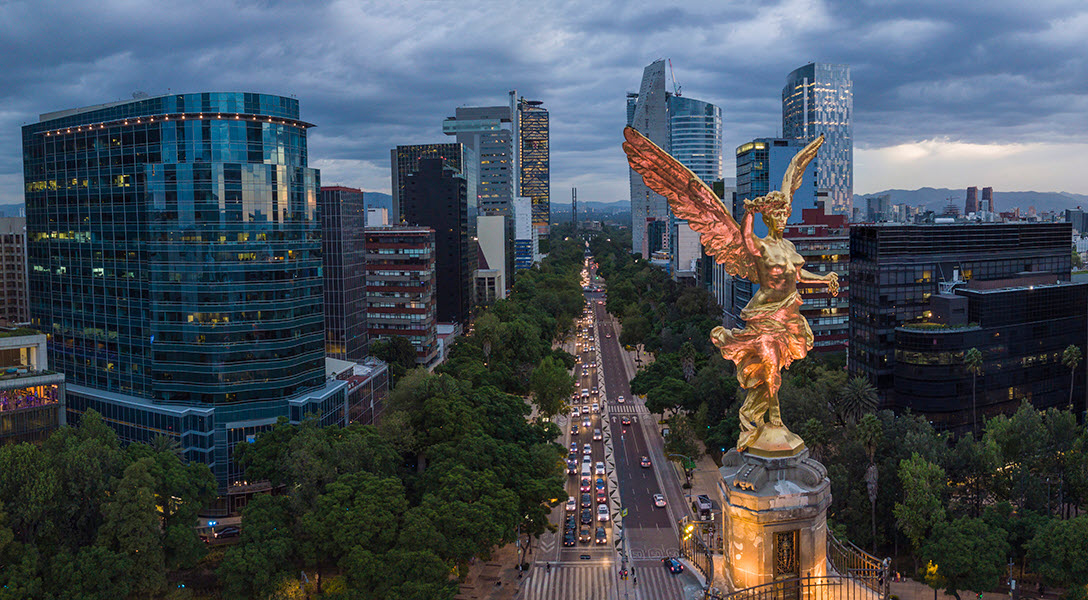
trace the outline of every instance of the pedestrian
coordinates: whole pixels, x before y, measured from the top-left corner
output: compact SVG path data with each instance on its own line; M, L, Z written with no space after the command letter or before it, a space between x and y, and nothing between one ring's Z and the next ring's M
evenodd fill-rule
M637 577L633 577L633 583L634 587L637 587Z
M546 572L550 573L551 565L551 563L549 562L547 563L546 564Z

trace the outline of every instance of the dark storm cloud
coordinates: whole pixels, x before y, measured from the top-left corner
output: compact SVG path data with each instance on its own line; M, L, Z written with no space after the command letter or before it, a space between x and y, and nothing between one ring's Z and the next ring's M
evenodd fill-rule
M624 120L624 91L637 91L643 67L657 58L670 57L685 95L719 104L724 112L726 175L732 174L732 148L754 137L775 135L780 127L780 93L787 72L812 60L851 64L855 86L854 140L859 152L938 138L975 144L1081 143L1088 125L1088 69L1082 43L1088 36L1088 15L1081 2L829 2L793 0L777 3L686 2L672 7L658 2L531 3L527 2L195 2L0 2L0 203L21 202L21 127L43 112L122 99L138 89L154 94L216 90L262 91L299 97L304 119L319 125L310 132L310 160L323 169L323 179L380 190L388 187L388 151L396 144L445 141L440 122L458 106L505 104L508 89L544 102L552 117L552 182L556 201L565 201L573 184L585 199L612 200L626 197L627 171L618 143Z

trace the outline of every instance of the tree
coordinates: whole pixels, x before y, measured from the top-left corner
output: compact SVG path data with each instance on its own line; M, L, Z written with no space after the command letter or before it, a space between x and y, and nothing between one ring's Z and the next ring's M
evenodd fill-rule
M646 393L646 407L650 412L664 415L666 410L678 411L682 407L689 403L692 390L691 386L685 382L671 377L666 377L655 387Z
M485 365L490 359L493 346L500 340L500 321L492 312L486 312L477 319L475 325L475 335L480 340L485 359Z
M936 523L922 551L924 560L936 567L936 577L929 577L931 585L937 583L946 588L946 593L959 598L958 590L965 589L980 593L997 586L1002 575L1006 571L1005 562L1009 549L1005 529L996 528L980 519L963 517L950 522L940 521Z
M1040 529L1034 537L1027 545L1027 553L1036 572L1054 584L1065 586L1088 586L1088 515L1081 515L1075 518L1066 520L1053 519Z
M566 401L574 391L575 380L561 361L552 356L548 356L543 359L533 371L530 380L530 386L539 414L550 419L566 409Z
M696 351L694 346L691 342L686 342L680 346L679 354L681 366L685 381L690 383L695 373L695 363Z
M395 385L404 374L416 367L416 351L410 340L406 337L397 335L372 341L370 345L370 353L374 356L389 364L391 380L391 384Z
M1076 369L1081 361L1082 355L1080 348L1075 345L1071 344L1062 352L1062 365L1070 369L1071 375L1069 393L1069 406L1072 410L1073 402L1073 392Z
M150 596L162 590L165 585L165 559L160 534L160 523L153 490L154 482L150 472L155 462L150 458L141 458L125 469L124 475L117 483L110 500L103 507L104 522L100 528L98 544L114 552L126 555L130 562L127 575L133 591L145 596Z
M1078 270L1083 269L1085 265L1084 261L1082 257L1075 248L1073 248L1071 258L1071 265L1074 270Z
M638 357L640 349L645 345L645 341L651 330L650 320L643 315L623 319L622 327L619 338L620 343L625 346L629 346L636 349L636 357Z
M845 423L854 423L865 413L875 411L877 404L877 391L865 376L855 376L846 383L839 396L836 408L840 419Z
M292 530L290 501L287 497L256 494L243 511L242 532L240 543L229 548L217 572L228 598L263 597L281 576L292 571L297 539Z
M972 431L976 437L978 435L978 422L976 408L976 397L977 377L983 373L983 357L980 351L976 348L972 347L966 351L964 358L964 364L965 368L972 376Z
M879 419L874 415L870 413L863 416L855 431L855 439L865 447L869 462L865 475L868 494L871 505L871 522L873 554L877 554L876 515L876 503L878 492L878 471L875 461L875 453L883 437L883 428Z
M916 453L910 458L900 462L898 474L903 488L902 502L895 502L894 515L901 530L909 537L916 552L915 557L916 561L932 528L945 519L945 511L941 493L945 484L945 473L941 467L926 460Z

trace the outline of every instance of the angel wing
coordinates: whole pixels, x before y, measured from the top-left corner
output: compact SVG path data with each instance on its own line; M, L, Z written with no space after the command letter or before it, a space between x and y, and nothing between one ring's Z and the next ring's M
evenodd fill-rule
M791 199L794 193L801 187L804 174L806 167L815 157L819 148L824 143L824 135L822 134L795 155L791 160L784 174L781 191L788 194Z
M689 226L701 234L700 240L708 254L712 255L719 264L724 264L730 274L754 280L758 278L754 259L744 245L741 229L721 200L693 172L636 130L629 126L624 129L625 142L623 148L627 154L630 166L642 176L645 183L652 190L666 197L676 216L687 221Z

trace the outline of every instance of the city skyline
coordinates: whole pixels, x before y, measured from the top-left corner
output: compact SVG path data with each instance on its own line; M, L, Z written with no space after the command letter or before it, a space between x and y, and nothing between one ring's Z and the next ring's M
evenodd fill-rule
M317 125L310 134L310 165L322 170L322 182L389 193L388 151L398 145L445 142L440 123L458 107L500 104L510 88L545 103L551 115L551 186L556 199L575 186L585 201L627 201L627 169L619 145L624 118L624 92L636 91L643 66L659 58L671 58L682 92L722 107L725 153L754 138L781 135L780 93L789 72L811 61L850 65L854 86L855 193L864 194L891 188L966 187L982 180L1000 190L1088 192L1075 167L1088 157L1085 69L1077 50L1088 28L1088 14L1075 4L1039 3L1025 9L1013 3L972 7L862 6L801 0L765 6L686 3L685 9L612 4L576 5L553 11L518 4L499 14L482 5L467 5L456 23L443 18L437 6L406 7L395 13L381 6L306 5L216 6L216 24L204 18L211 6L195 3L160 12L150 4L40 7L28 2L0 6L5 22L20 24L0 34L5 50L0 77L0 205L23 201L20 125L37 122L39 113L126 99L137 89L153 95L213 90L293 95L303 102L303 119ZM66 44L42 46L40 39L65 39ZM490 36L471 35L485 21Z

